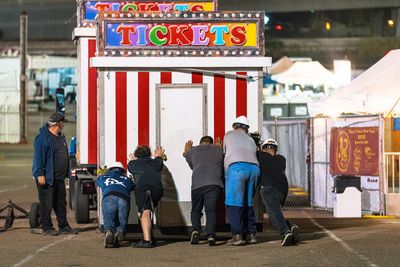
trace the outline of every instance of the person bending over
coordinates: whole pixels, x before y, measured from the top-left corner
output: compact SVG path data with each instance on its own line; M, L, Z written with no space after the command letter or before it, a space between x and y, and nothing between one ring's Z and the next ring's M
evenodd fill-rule
M183 155L193 171L192 175L191 198L192 207L191 214L191 219L193 227L191 237L191 244L199 244L199 234L201 231L201 224L202 210L204 205L206 216L206 226L208 242L210 246L215 246L217 202L220 196L223 185L222 177L223 175L223 151L220 140L218 137L216 144L213 144L213 138L209 136L203 136L200 141L200 145L192 147L193 142L190 140L186 142Z
M97 178L96 183L101 189L103 194L102 203L102 208L105 236L105 248L108 248L121 246L125 235L130 206L130 193L134 188L135 186L131 179L125 175L126 171L121 162L115 162L108 166L108 169L105 175L101 175Z
M151 235L152 221L151 214L163 195L163 186L161 180L161 175L160 173L163 167L163 161L162 156L165 150L161 147L157 147L154 152L154 160L151 156L151 149L147 146L138 146L135 151L134 154L130 153L129 156L128 170L134 177L136 186L135 189L135 198L138 209L140 221L143 233L143 240L133 244L133 247L150 248L154 246L151 241Z
M257 154L260 165L261 173L261 184L260 193L270 221L274 228L281 234L282 238L281 246L288 246L296 244L299 240L298 234L299 230L298 226L290 222L284 217L282 209L284 205L288 192L288 182L285 173L286 165L286 161L285 157L277 153L278 145L276 141L272 139L267 139L262 146L262 151L257 151Z

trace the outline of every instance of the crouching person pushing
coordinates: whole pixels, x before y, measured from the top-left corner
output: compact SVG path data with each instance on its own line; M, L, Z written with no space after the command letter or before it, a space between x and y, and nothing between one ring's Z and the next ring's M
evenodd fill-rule
M284 156L278 154L278 145L276 141L272 139L267 139L262 146L262 151L258 151L257 154L260 165L261 173L261 184L260 193L270 221L276 230L281 234L282 238L281 246L288 246L296 244L299 240L299 227L286 219L283 214L282 207L284 206L288 191L288 181L285 173L286 165L286 160Z
M134 176L136 185L135 192L135 198L138 209L143 235L143 240L133 244L133 247L144 248L151 248L154 246L151 235L152 221L151 214L154 209L163 195L163 188L161 180L161 175L160 173L163 167L163 161L162 156L165 150L161 147L157 147L154 152L154 159L151 158L151 149L147 146L138 146L133 155L131 152L129 155L128 171Z
M96 183L101 189L103 194L102 203L102 210L104 223L105 239L105 248L117 247L121 245L125 235L130 206L130 193L134 188L135 186L131 179L125 175L126 171L121 162L115 162L108 166L107 174L98 176Z

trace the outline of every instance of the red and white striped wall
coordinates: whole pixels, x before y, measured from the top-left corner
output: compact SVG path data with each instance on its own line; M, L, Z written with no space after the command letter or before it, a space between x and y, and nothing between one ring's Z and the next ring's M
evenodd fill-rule
M190 84L201 83L207 85L207 121L208 135L223 138L225 132L232 129L232 124L236 117L243 115L247 116L251 124L250 131L257 131L259 123L259 86L258 81L248 82L242 79L234 78L227 78L222 75L205 75L200 73L164 72L146 71L142 72L132 71L105 71L103 78L104 101L104 119L98 123L103 123L104 135L104 150L100 155L100 165L106 165L117 160L126 164L127 155L135 150L137 145L149 145L154 148L156 144L156 84ZM250 75L254 77L258 76L258 71L254 69L249 71L227 71L228 74ZM177 99L177 105L183 100Z
M96 47L96 38L84 36L78 39L78 87L77 92L78 96L77 109L77 142L78 160L81 165L92 164L96 165L97 163L98 146L97 137L97 68L90 67L90 58L95 57Z

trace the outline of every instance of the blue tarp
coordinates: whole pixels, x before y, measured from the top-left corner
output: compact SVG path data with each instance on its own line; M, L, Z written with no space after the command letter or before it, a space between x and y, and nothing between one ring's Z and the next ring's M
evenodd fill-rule
M394 130L396 131L400 131L400 117L398 118L394 118Z

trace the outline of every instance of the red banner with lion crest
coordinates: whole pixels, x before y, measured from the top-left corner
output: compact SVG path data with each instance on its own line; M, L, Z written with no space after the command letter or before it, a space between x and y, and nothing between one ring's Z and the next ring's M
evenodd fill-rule
M339 128L333 127L331 130L330 155L330 173L335 175L374 176L379 176L379 127L349 127Z

